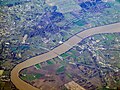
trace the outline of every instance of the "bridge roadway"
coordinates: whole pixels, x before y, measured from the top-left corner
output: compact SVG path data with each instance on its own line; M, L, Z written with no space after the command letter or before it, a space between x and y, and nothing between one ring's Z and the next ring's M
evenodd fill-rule
M92 35L103 33L111 33L120 32L120 23L116 23L108 25L92 28L84 31L83 31L73 36L69 39L59 46L48 52L43 54L29 59L15 66L11 72L11 80L16 87L20 90L40 90L36 88L20 79L19 76L19 72L23 69L39 63L49 60L58 56L59 55L63 54L64 53L70 49L75 45L83 40L83 39L88 37Z

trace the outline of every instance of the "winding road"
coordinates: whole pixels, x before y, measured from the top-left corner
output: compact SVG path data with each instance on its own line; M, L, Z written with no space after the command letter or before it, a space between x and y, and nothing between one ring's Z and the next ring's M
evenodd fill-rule
M63 53L64 53L70 49L75 45L83 40L83 39L95 34L106 33L111 33L120 32L120 23L114 23L116 24L112 24L98 27L86 30L79 33L73 36L68 40L59 46L48 52L38 56L34 57L23 62L15 66L11 72L11 80L16 87L20 90L41 90L39 89L38 89L25 82L19 78L19 72L23 69L39 63L49 60L58 56L62 54Z

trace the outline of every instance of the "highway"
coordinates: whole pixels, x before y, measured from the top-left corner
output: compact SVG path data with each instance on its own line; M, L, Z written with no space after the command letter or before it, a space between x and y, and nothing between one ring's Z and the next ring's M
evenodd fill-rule
M11 80L16 87L20 90L41 90L39 89L38 89L25 82L19 78L19 72L23 69L39 63L49 60L58 56L64 53L70 49L75 45L82 41L83 39L88 37L92 35L103 33L111 33L120 32L120 23L117 23L113 24L102 26L89 29L88 29L77 34L73 36L62 44L52 50L48 52L35 57L29 59L15 66L11 72Z

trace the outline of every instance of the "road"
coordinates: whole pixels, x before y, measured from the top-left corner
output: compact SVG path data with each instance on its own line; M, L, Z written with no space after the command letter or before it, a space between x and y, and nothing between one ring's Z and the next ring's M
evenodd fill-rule
M65 42L59 46L48 52L38 56L34 57L23 62L15 66L11 72L11 80L16 87L20 90L40 90L36 88L25 82L19 78L19 72L23 69L39 63L49 60L58 56L59 55L63 54L64 53L70 49L75 45L83 40L83 39L88 37L92 35L103 33L111 33L120 32L120 23L114 23L116 24L107 25L94 28L83 31L73 36Z

